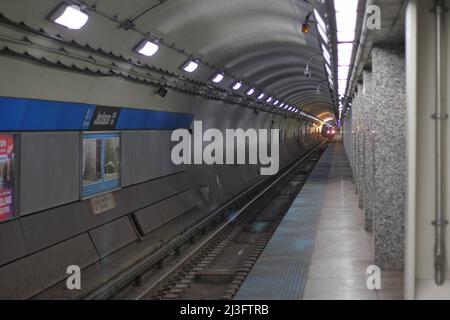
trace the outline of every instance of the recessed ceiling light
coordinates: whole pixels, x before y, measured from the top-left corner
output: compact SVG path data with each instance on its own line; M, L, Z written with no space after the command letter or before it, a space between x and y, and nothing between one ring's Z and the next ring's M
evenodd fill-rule
M218 73L214 75L211 79L212 82L216 83L220 83L224 78L224 74L222 73Z
M138 52L138 53L149 57L154 55L159 49L159 47L157 43L151 41L145 40L144 40L136 47L135 51Z
M265 94L264 93L260 93L257 98L259 100L263 99L265 96Z
M275 100L277 101L274 101L273 105L276 106L279 104L279 100Z
M255 91L255 89L253 88L251 88L245 93L249 96L253 95L253 94Z
M269 103L274 99L271 97L267 97L269 98L265 101L268 103Z
M285 106L285 103L281 103L279 107L282 108Z
M236 82L232 85L232 89L236 91L237 90L239 90L242 86L242 82L238 82L240 81Z
M191 73L195 71L198 67L198 63L192 60L188 60L186 63L185 62L181 68L185 71Z
M80 7L76 5L71 5L61 4L55 11L51 16L50 19L54 22L60 25L67 27L68 29L75 30L81 29L87 22L89 18L88 14L82 11Z

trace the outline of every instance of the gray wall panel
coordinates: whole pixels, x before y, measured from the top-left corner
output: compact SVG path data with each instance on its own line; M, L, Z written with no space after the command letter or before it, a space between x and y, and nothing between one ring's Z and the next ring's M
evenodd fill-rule
M43 210L79 200L79 182L80 178L79 169L79 133L71 132L62 132L60 133L23 133L21 139L21 151L20 162L21 166L20 181L20 207L22 215Z
M171 145L170 138L171 132L167 131L135 131L131 132L124 132L122 135L123 146L122 159L124 165L122 173L122 186L128 186L143 182L152 179L167 175L183 168L175 168L172 163L171 158Z
M145 207L157 201L152 193L150 188L150 184L148 181L147 183L141 184L135 186L129 187L121 191L123 197L128 205L128 211L132 212Z
M184 173L179 173L174 175L155 180L150 183L150 187L152 195L154 196L156 201L160 201L161 200L169 197L180 192L191 188L192 183L188 179L187 175L183 172Z
M77 265L82 269L98 260L99 258L91 241L86 233L45 250L30 256L31 261L36 271L36 273L45 287L51 286L68 277L66 271L68 266L73 265Z
M19 220L15 220L0 224L0 266L11 261L19 258L27 254L27 250L24 238L21 224Z
M129 219L126 217L120 219L102 226L89 232L93 240L95 246L101 257L104 257L126 245L136 240L137 240L137 236L130 223Z
M22 220L25 238L30 252L34 252L69 238L86 231L86 225L81 208L81 203L78 202L70 205L61 207L33 215L24 217Z
M189 190L156 204L157 211L161 214L165 222L175 219L175 218L201 204L201 198L198 192L193 190Z
M143 234L147 234L161 226L164 222L164 221L157 209L156 206L151 206L144 209L140 210L134 214L137 223Z
M0 300L13 299L27 299L38 293L44 289L38 277L34 271L33 267L29 258L25 258L0 268Z

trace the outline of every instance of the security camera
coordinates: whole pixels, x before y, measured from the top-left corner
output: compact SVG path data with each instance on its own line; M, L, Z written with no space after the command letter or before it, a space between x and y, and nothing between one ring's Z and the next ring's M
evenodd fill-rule
M165 87L161 86L159 87L155 90L155 94L156 94L163 98L167 95L168 91Z
M305 77L307 78L311 78L311 71L308 69L307 68L304 72Z

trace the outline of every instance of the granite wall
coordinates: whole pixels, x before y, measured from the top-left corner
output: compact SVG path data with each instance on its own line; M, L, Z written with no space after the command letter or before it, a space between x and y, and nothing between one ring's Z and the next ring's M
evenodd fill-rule
M362 155L364 164L363 182L365 191L363 197L363 201L365 212L364 226L367 231L373 231L373 220L375 203L376 199L373 185L375 168L374 153L374 126L375 118L377 118L377 114L373 112L373 90L372 71L363 71L363 108L364 112L362 118L362 131L364 143L364 154Z
M373 185L372 197L368 198L369 203L373 203L373 226L375 258L375 263L385 270L402 270L404 265L404 253L405 231L404 221L405 213L406 179L407 168L406 157L406 125L405 60L403 47L379 46L372 49L372 67L373 103L371 113L373 117L373 155Z
M364 123L366 116L367 118L365 107L363 89L363 84L358 84L357 104L358 106L357 143L358 147L357 160L357 172L358 170L357 178L357 182L359 198L359 207L362 208L364 207L364 199L365 189L364 178L365 166L364 157L366 146L365 147L364 130L365 125Z

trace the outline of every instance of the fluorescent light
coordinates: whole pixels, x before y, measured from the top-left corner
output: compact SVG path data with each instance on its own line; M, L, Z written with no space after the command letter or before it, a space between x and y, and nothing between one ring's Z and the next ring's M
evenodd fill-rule
M353 51L353 44L349 43L341 43L343 44L338 44L338 65L350 65L351 60Z
M325 47L327 46L322 45L323 53L325 59L330 66L331 64L331 57L329 52L327 48Z
M336 12L337 30L338 31L352 31L356 29L357 12L341 11L343 12Z
M265 101L268 103L269 103L274 99L271 97L267 97L269 98Z
M86 13L82 11L80 7L73 5L68 6L64 4L59 7L52 16L51 19L54 22L60 25L67 27L68 29L75 30L81 29L88 21L89 17Z
M332 72L328 64L325 64L325 67L328 75L331 76L332 74Z
M349 70L350 70L349 66L341 66L339 67L338 68L338 79L341 80L347 80L349 74Z
M277 106L279 104L279 100L277 100L272 104L275 106Z
M318 30L320 35L323 41L328 44L329 43L329 39L327 34L319 25Z
M337 11L357 11L358 7L358 0L334 0L334 4L336 12Z
M236 91L237 90L239 90L242 86L242 82L238 82L240 81L236 82L232 85L232 89Z
M260 93L257 98L259 100L263 99L265 95L264 93Z
M343 80L339 80L338 83L339 88L345 88L347 84L347 79Z
M319 13L316 9L314 9L314 13L316 20L317 21L319 26L325 31L327 28L326 24Z
M218 73L214 75L211 79L212 82L216 83L220 83L224 78L224 74L222 73Z
M183 63L182 69L187 72L191 73L195 71L198 67L198 63L192 60L188 60L184 65Z
M253 88L251 88L245 93L249 96L253 95L253 94L255 91L255 89Z
M285 103L281 103L279 107L282 108L285 106Z
M329 43L329 39L326 31L327 29L326 23L324 21L319 13L316 9L314 9L314 13L316 20L318 23L318 30L320 35L325 43Z
M353 30L348 30L346 31L341 31L337 32L337 34L338 42L353 42L355 39L355 31Z
M158 44L155 43L147 40L143 40L137 47L135 50L138 53L148 57L152 56L157 52L159 48Z

